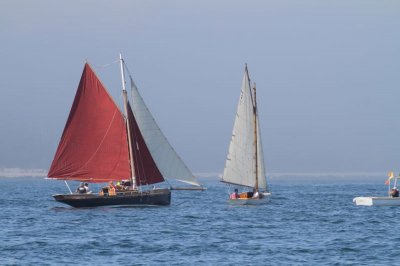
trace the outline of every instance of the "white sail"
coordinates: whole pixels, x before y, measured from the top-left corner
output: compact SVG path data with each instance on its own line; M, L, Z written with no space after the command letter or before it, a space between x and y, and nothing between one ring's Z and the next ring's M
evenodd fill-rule
M255 160L254 147L254 127L253 104L250 82L247 69L247 66L246 68L242 82L242 86L233 129L232 136L225 165L222 181L224 182L246 186L253 187L255 186L255 165L254 158Z
M200 186L200 184L172 147L158 126L143 100L132 78L130 76L132 97L132 108L139 127L148 148L163 177L169 179L173 179L193 185Z
M257 154L258 162L258 186L261 191L268 191L267 186L266 176L264 160L263 148L261 138L260 125L258 115L257 116L257 146L258 156Z

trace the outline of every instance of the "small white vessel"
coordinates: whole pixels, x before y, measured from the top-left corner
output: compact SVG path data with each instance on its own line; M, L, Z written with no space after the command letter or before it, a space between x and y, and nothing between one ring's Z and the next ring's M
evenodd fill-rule
M242 85L241 92L238 105L232 134L225 166L221 182L227 183L236 187L235 192L230 196L229 203L241 205L248 204L254 205L267 202L271 194L269 191L265 174L264 160L257 107L255 84L251 87L247 66L246 65ZM239 187L241 190L239 194Z
M255 198L242 198L240 197L236 199L229 199L229 204L234 205L261 205L267 203L270 199L271 193L267 192L263 192L265 193L262 193L261 197ZM240 195L243 195L245 193L240 193Z
M388 196L386 197L356 197L352 200L355 205L364 206L395 206L400 205L400 202L399 191L397 188L397 181L400 177L400 176L395 178L393 188L391 188L391 180L394 176L393 171L388 174L389 177L385 183L386 184L388 185Z
M391 197L357 197L353 199L353 201L356 205L365 206L395 206L400 205L400 198L398 197L395 198Z

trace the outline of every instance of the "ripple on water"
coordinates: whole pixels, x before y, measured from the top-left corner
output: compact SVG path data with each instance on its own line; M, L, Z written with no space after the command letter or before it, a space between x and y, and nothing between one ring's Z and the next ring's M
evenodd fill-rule
M398 208L359 208L352 205L352 197L369 191L377 195L376 188L370 185L287 185L273 184L274 193L269 204L258 206L230 206L226 200L226 188L217 182L208 184L209 190L202 192L173 191L172 206L157 208L109 208L77 209L64 206L54 201L50 195L60 189L60 183L38 179L23 179L25 187L19 187L21 193L9 193L7 188L15 185L16 180L9 182L0 179L0 184L6 192L0 195L0 207L2 211L0 218L0 253L4 259L0 264L37 265L72 264L86 265L116 263L123 265L186 265L190 264L225 265L239 264L250 265L256 263L264 265L318 265L323 264L338 265L365 264L374 265L391 263L398 252L395 247L400 244L400 237L396 234L398 227L397 218Z

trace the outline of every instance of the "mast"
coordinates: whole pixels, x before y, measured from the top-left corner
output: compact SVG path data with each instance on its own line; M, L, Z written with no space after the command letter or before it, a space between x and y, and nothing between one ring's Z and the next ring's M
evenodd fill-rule
M258 193L259 188L258 181L258 150L257 129L257 110L256 91L256 85L254 82L253 92L254 90L254 103L253 107L254 127L254 138L255 156L255 189Z
M120 54L120 65L121 71L122 87L124 106L124 114L126 118L126 125L128 138L129 156L131 174L132 189L136 189L137 187L135 175L135 168L133 158L132 142L131 138L130 125L128 117L128 105L127 92L125 86L125 81L123 63L122 54Z

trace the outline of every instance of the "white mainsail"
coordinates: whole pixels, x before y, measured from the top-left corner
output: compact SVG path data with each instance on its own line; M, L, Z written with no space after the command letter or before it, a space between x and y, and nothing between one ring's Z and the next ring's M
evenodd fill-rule
M164 178L173 179L196 186L200 186L200 185L195 176L191 172L169 143L154 119L143 100L131 76L130 75L132 99L132 108L139 127L148 148L153 158Z
M252 94L251 93L250 81L248 75L247 68L246 68L242 82L242 86L234 124L231 141L230 143L222 180L229 183L237 184L252 187L255 185L254 167L254 149L253 145L254 141L253 112Z
M224 170L222 178L222 182L246 186L251 187L255 187L256 180L255 171L255 156L254 133L254 101L247 68L246 67L242 83L241 92L236 114L232 135ZM258 182L259 190L266 190L265 168L258 119L257 115L257 134Z

